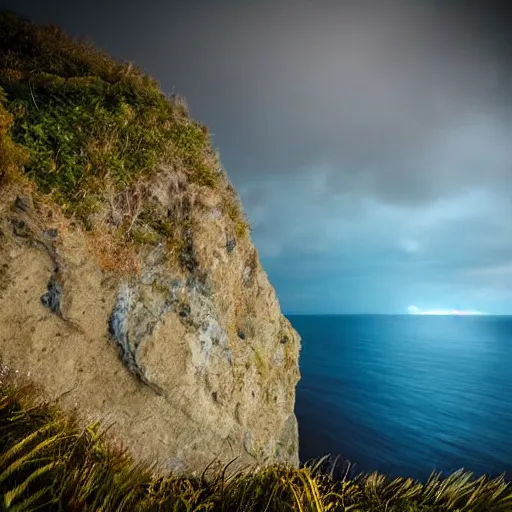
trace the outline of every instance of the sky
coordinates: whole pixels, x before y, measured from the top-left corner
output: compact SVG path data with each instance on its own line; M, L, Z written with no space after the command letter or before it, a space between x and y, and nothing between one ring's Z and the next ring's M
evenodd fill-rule
M285 313L406 313L412 310L467 310L512 315L512 45L508 36L508 11L497 2L441 0L209 0L124 2L0 0L0 8L9 8L39 23L55 22L72 35L89 39L118 59L133 61L159 81L164 92L186 96L192 117L208 125L229 176L239 192L253 228L252 236Z

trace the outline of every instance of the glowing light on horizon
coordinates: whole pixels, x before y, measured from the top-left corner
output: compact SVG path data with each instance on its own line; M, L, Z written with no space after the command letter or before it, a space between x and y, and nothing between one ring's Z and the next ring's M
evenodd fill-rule
M470 310L448 309L432 309L422 310L415 305L411 305L406 309L410 315L472 315L486 315L483 312L475 310Z

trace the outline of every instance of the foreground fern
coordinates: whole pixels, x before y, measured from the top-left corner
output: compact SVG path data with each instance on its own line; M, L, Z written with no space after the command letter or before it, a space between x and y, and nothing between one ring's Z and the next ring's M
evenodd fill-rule
M512 485L501 478L491 479L484 476L474 479L470 473L459 471L446 478L434 474L425 484L406 478L389 479L377 473L347 478L347 470L338 478L324 471L325 459L315 465L297 469L280 466L229 474L229 467L218 473L184 477L176 476L156 477L151 467L135 464L126 452L107 443L98 422L84 429L51 404L36 404L36 392L28 385L13 385L13 380L4 376L0 381L0 510L8 511L59 510L88 511L251 511L380 511L397 512L486 511L501 512L512 511Z

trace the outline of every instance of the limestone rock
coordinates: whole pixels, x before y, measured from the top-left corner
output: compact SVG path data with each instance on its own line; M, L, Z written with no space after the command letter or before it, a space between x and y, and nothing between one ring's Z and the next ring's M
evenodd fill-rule
M189 223L179 259L172 261L165 243L140 246L140 274L128 277L103 269L92 253L85 228L72 223L63 228L28 201L3 193L0 209L0 361L26 374L66 409L76 409L84 422L102 419L112 439L121 440L137 460L157 461L159 470L179 472L201 471L214 460L223 465L236 458L233 468L279 462L298 465L298 429L294 413L295 387L298 380L299 337L280 311L278 300L248 236L234 238L232 221L222 213L221 197L210 191L206 198L190 184L183 184ZM176 179L171 170L161 169L147 185L147 196L162 208L170 208L176 201L173 186ZM183 215L183 203L174 214Z
M102 52L69 37L54 27L38 27L9 13L0 13L0 296L0 362L28 376L45 395L67 409L76 409L83 424L101 419L111 438L121 442L137 460L146 460L162 471L203 471L213 460L223 465L236 459L231 469L277 462L298 463L298 429L294 413L295 387L299 378L299 337L281 313L277 297L261 265L238 198L212 146L208 129L190 118L184 100L164 94L156 81L131 64L116 61Z

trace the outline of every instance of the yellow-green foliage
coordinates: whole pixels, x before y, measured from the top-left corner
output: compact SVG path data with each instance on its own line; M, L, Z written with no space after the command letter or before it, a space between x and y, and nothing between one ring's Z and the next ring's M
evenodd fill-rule
M298 470L282 465L231 474L227 471L206 472L199 476L171 476L160 478L153 475L151 468L133 462L125 452L107 443L98 422L84 429L51 405L34 405L35 390L27 386L14 385L0 364L0 511L60 511L69 510L113 512L172 511L255 511L315 511L450 512L509 512L512 508L512 487L501 478L491 479L484 477L474 479L471 474L459 471L446 478L434 474L425 484L406 478L390 479L376 473L348 478L348 470L340 471L341 476L335 477L325 471L325 460Z
M262 375L266 374L267 369L267 365L259 350L255 348L254 353L254 355L256 368L259 374Z
M132 65L117 62L90 46L73 40L56 27L38 27L10 13L0 13L0 84L6 92L5 106L14 119L10 132L13 140L31 151L25 170L44 193L52 192L59 203L72 211L78 206L99 204L106 180L122 190L139 177L153 170L159 162L173 162L186 172L190 181L206 186L215 186L219 176L209 163L210 142L207 129L191 120L179 99L166 97L160 90L157 83Z
M28 153L23 148L13 142L9 134L9 129L12 123L12 117L7 111L4 106L6 100L4 90L0 86L0 182L7 177L12 177L23 163L28 159Z
M224 209L226 214L232 221L235 234L238 238L244 237L249 231L249 223L234 189L230 189L229 193L226 197L224 203Z

